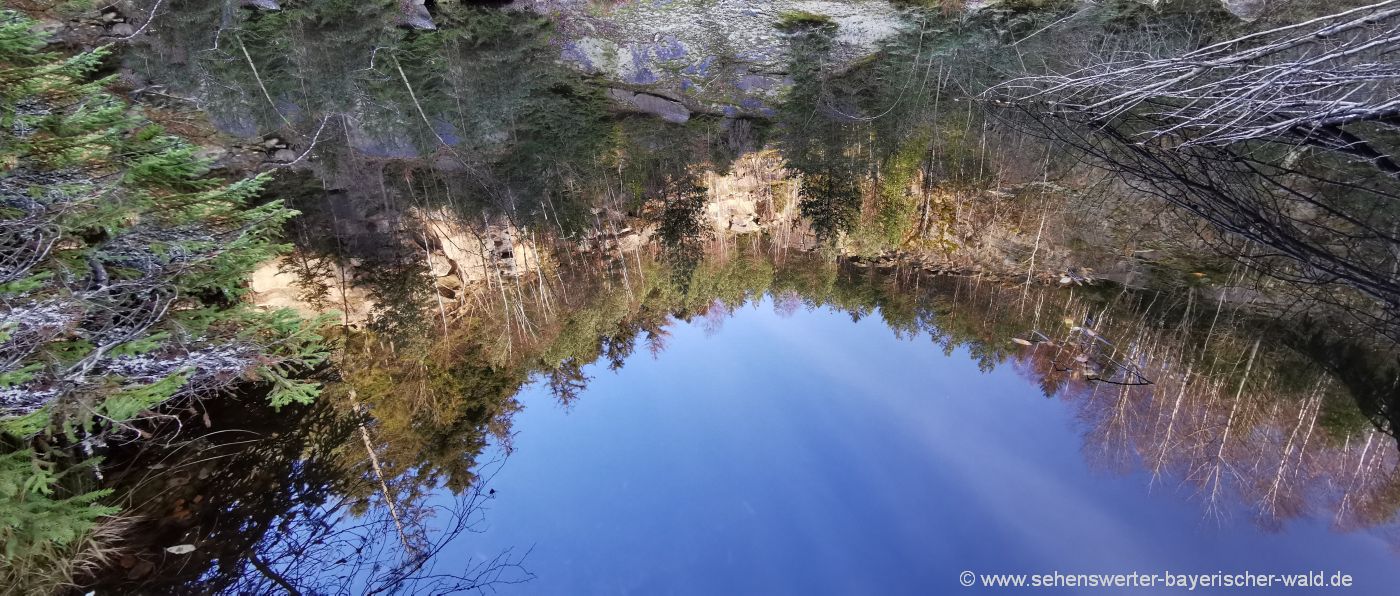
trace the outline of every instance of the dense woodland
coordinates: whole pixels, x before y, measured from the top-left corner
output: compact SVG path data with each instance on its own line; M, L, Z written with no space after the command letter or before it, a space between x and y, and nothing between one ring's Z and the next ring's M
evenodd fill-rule
M853 65L833 70L838 28L820 15L783 15L790 83L768 118L698 113L683 125L613 109L608 82L561 64L548 18L459 2L431 3L432 28L402 26L399 2L168 2L16 6L26 13L86 24L57 37L20 12L0 12L0 346L0 542L0 583L27 593L99 586L121 591L448 592L530 579L525 552L503 552L450 575L425 572L436 552L481 521L485 481L509 452L515 393L531 382L545 383L564 407L584 396L591 373L620 367L642 347L659 358L675 320L722 326L729 311L760 301L781 312L813 307L882 318L894 333L976 359L985 368L1010 365L1079 411L1092 463L1116 471L1148 466L1152 482L1189 487L1206 516L1248 516L1267 528L1315 516L1342 528L1391 532L1400 498L1394 433L1400 377L1400 203L1399 2L1282 2L1250 21L1236 18L1214 1L1000 2L968 12L959 1L904 4L909 26ZM295 278L299 301L329 314L260 308L248 279L271 262ZM739 182L754 188L753 229L717 224L709 209ZM469 238L476 261L443 261L454 238ZM349 317L352 285L365 314ZM448 511L432 498L455 494Z

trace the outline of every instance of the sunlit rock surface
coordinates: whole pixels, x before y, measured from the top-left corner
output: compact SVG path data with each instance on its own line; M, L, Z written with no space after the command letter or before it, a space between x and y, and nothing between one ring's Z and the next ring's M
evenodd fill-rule
M477 289L497 286L510 279L541 269L547 259L524 232L511 225L469 225L453 214L441 210L406 213L401 223L405 228L403 238L424 243L415 247L422 258L446 310L453 310ZM368 265L355 258L346 263L300 263L291 258L280 258L263 264L250 277L251 302L266 308L290 308L308 316L332 310L340 312L344 324L362 324L369 321L377 302L360 281ZM313 297L311 288L326 288L325 296Z
M250 300L259 306L271 309L289 308L309 317L327 310L335 310L341 314L343 323L358 324L366 321L373 306L368 291L355 285L351 273L344 268L333 265L327 270L318 272L310 278L297 272L296 266L290 259L280 258L263 264L249 277ZM303 289L311 278L331 288L328 298L331 304L323 305L314 304L307 296Z
M791 225L797 218L797 185L790 182L793 174L784 169L781 156L772 151L762 151L741 156L723 176L712 171L704 174L707 199L705 214L711 229L721 234L742 234Z

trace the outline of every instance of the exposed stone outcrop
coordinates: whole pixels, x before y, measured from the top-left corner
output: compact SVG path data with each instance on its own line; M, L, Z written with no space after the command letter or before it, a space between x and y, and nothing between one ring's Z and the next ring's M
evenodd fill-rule
M762 231L784 223L789 223L796 218L797 192L798 184L783 167L782 157L772 150L748 153L736 160L724 175L708 171L704 176L704 183L707 189L707 201L705 212L710 228L715 232L735 235Z
M678 101L651 94L633 92L620 89L608 89L608 96L625 109L657 116L664 120L675 123L685 123L691 118L691 111Z
M239 6L261 10L276 11L281 10L281 6L277 0L239 0Z
M438 278L453 276L466 285L490 281L504 277L513 277L540 270L543 258L535 244L527 239L518 228L508 225L496 225L480 228L468 226L452 213L438 212L414 212L410 217L427 232L429 246L429 265L433 275Z
M413 29L426 30L433 30L437 28L426 6L426 0L399 0L399 9L400 15L397 22L398 25Z
M738 116L771 116L775 99L791 82L787 76L791 37L776 28L785 11L799 11L824 15L837 25L830 68L837 70L875 52L881 41L897 33L910 22L886 0L854 0L846 2L827 0L639 0L601 7L591 0L517 0L514 6L545 14L556 22L561 59L583 71L599 75L638 90L678 99L692 111Z
M334 264L310 276L298 274L292 261L286 258L279 258L265 263L252 273L249 282L251 293L250 300L256 305L271 309L290 308L306 316L311 316L330 310L340 311L344 324L362 324L367 320L373 305L367 290L356 285L353 272ZM322 284L330 289L322 304L317 304L310 300L303 288L307 286L307 282Z
M1266 8L1267 0L1221 0L1221 3L1227 11L1239 18L1246 20L1252 20L1261 16Z
M725 240L746 234L770 233L775 241L782 243L791 242L805 246L806 241L798 237L806 233L805 227L798 224L798 183L783 166L784 162L775 150L762 150L748 153L736 159L723 174L711 170L700 174L705 189L705 203L700 215L706 239ZM593 214L596 220L592 228L584 232L575 250L583 252L623 257L653 247L656 224L646 216L634 218L613 209L595 208ZM642 212L655 214L663 208L660 200L653 200Z
M610 212L608 219L616 222L605 230L590 230L585 232L577 248L582 253L594 252L616 256L623 256L643 250L653 238L654 226L636 228L626 225L627 218L620 213Z
M444 310L450 312L466 302L472 294L541 269L547 261L535 245L511 225L470 226L446 211L414 211L398 217L401 241L412 245L407 254L421 254L439 297L444 298ZM375 303L362 282L363 273L380 264L353 258L343 265L331 262L318 262L309 270L300 270L293 259L282 258L263 264L250 279L251 302L269 308L291 308L307 315L330 310L341 311L345 323L358 325L367 322ZM374 233L389 233L394 225L374 219L364 222L363 227L374 228ZM326 296L314 298L305 290L315 287L328 288Z

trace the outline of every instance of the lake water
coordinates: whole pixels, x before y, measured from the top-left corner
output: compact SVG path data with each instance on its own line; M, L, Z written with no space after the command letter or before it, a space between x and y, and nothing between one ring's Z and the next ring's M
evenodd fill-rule
M167 448L117 451L108 478L143 516L139 538L162 567L118 567L108 584L119 592L173 592L436 593L475 588L509 594L916 594L982 590L993 574L1048 574L1064 594L1081 575L1143 574L1177 582L1200 573L1216 584L1241 574L1351 576L1355 593L1385 594L1400 576L1396 562L1395 439L1374 427L1357 406L1379 396L1350 391L1356 373L1304 357L1308 346L1288 347L1269 321L1229 309L1198 309L1192 297L1103 286L1036 287L799 255L783 260L748 249L696 263L682 292L667 267L647 261L626 280L616 274L517 289L524 302L487 304L460 321L461 334L370 343L348 338L338 378L314 406L273 412L254 399L221 401ZM186 560L165 553L171 544L199 544Z
M253 271L245 299L260 306L343 312L329 363L305 374L325 389L312 405L269 409L261 386L187 405L154 423L169 439L106 444L101 484L135 521L122 531L122 554L89 577L100 593L903 594L978 593L993 574L1134 575L1221 583L1242 574L1289 576L1352 577L1351 594L1391 594L1400 583L1399 359L1395 240L1394 176L1327 140L1311 148L1294 136L1233 143L1141 143L1136 119L1110 125L1074 110L1041 123L1045 105L997 100L995 90L1029 72L1066 72L1102 61L1098 48L1184 48L1284 21L1247 21L1182 3L1064 2L929 3L724 0L512 3L510 8L459 2L175 2L109 14L93 44L158 14L102 68L152 119L194 143L218 176L269 175L263 194L300 212L283 230L293 251ZM1383 150L1394 137L1351 127ZM1050 593L1119 593L1060 585ZM1300 16L1326 3L1288 3Z
M565 409L537 382L519 396L525 407L515 418L514 451L495 475L483 533L461 538L437 563L442 569L507 548L532 548L525 565L538 577L526 584L501 588L506 594L927 594L960 591L959 573L1171 574L1343 572L1355 577L1356 593L1383 594L1400 576L1391 544L1370 532L1334 533L1327 519L1296 520L1266 531L1239 502L1213 515L1202 512L1200 488L1172 476L1153 480L1140 463L1122 471L1093 466L1095 445L1074 405L1045 395L1011 364L983 371L963 348L947 354L925 336L898 338L875 316L853 323L849 314L820 308L779 315L768 300L736 310L720 327L706 321L673 325L666 350L658 356L635 355L617 372L595 364L585 370L595 378L574 405Z

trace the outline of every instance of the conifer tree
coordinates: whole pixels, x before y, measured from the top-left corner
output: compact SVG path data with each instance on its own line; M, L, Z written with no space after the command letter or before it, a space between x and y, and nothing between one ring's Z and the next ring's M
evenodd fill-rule
M78 539L100 517L115 511L95 504L105 495L82 485L67 463L92 458L112 435L143 436L143 418L174 401L210 397L253 382L267 386L271 406L310 402L320 390L315 384L294 378L327 355L317 324L287 311L265 312L242 301L246 280L254 268L286 248L276 238L283 223L297 213L276 202L253 203L266 179L260 176L227 183L208 177L208 164L195 157L195 148L142 119L127 102L104 91L110 80L92 77L108 50L103 48L65 58L45 51L31 21L12 12L0 12L0 533L6 565L0 581L17 577L15 569Z

